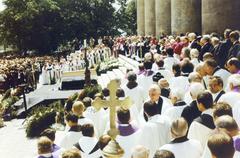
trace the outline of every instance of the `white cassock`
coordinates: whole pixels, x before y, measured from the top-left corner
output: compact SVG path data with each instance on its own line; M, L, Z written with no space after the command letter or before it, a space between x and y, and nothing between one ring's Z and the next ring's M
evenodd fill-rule
M84 115L85 117L91 120L94 124L94 129L95 127L97 134L98 132L98 136L101 136L103 134L106 127L106 120L104 119L107 113L106 113L104 109L100 109L99 111L95 111L97 110L93 107L89 107L85 110Z
M42 84L49 84L50 83L49 74L47 70L47 67L44 68L43 66L42 71L42 75L41 76L42 80Z
M220 69L216 71L213 75L213 76L217 76L222 78L224 85L224 89L227 88L227 82L230 75L231 77L231 73L224 69Z
M160 150L165 150L170 151L174 154L175 158L201 158L202 152L203 150L201 145L199 141L192 139L181 142L176 142L172 141L172 142L161 147ZM209 158L211 158L210 156Z
M139 145L142 145L150 150L150 157L153 157L154 154L157 149L170 141L170 120L166 117L158 114L154 116L148 119L150 120L140 129L140 136Z
M193 100L191 96L189 89L185 94L184 98L184 102L185 101L188 106Z
M161 73L162 76L168 81L175 76L174 75L172 72L172 71L165 69L160 69L154 72L158 73L157 72Z
M144 102L145 98L144 97L144 92L143 88L139 85L136 87L132 89L130 89L125 85L124 87L123 85L123 89L124 91L126 96L129 96L132 100L135 106L137 107L138 113L141 112L142 108L143 108L142 106Z
M152 66L152 71L156 72L158 70L158 66L155 61Z
M164 115L168 117L169 117L170 121L172 122L181 117L182 112L185 107L187 106L186 103L182 102L181 101L182 105L180 106L174 106L167 109L163 114Z
M122 148L123 150L124 148L124 154L123 158L130 158L131 156L131 152L134 147L138 145L138 142L140 138L140 130L138 130L138 131L128 136L122 136L118 135L116 138L116 140Z
M222 95L218 101L219 102L226 102L227 103L233 108L236 103L236 102L240 101L240 93L239 92L235 92L231 91L232 92L228 92Z
M167 70L172 71L172 67L174 64L178 64L180 61L177 59L173 57L168 57L164 59L164 66Z
M81 131L75 132L77 131L69 131L67 132L66 132L64 136L63 136L59 142L58 146L59 145L62 149L63 148L67 150L72 148L74 144L76 144L78 141L82 136L82 132Z
M77 144L76 144L73 146L81 151L81 153L82 157L87 158L98 158L102 156L102 152L99 147L98 144L98 139L94 137L88 137L84 136L80 138Z
M191 62L194 66L194 70L200 63L200 62L197 58L193 58L191 61Z
M184 76L177 76L179 77L174 77L170 79L169 84L170 89L174 89L176 88L180 89L184 91L187 91L189 87L189 84L188 77Z
M144 74L139 75L137 81L140 86L142 86L143 89L145 93L144 94L144 98L147 98L148 94L148 91L150 87L153 83L153 79L152 79L154 74L152 71L152 74L148 76ZM148 69L147 71L149 71Z
M239 104L240 106L240 101L236 102L236 103L232 109L233 115L233 117L236 121L239 127L240 127L240 108Z
M209 128L201 123L197 122L198 121L193 121L191 125L190 126L188 134L188 138L190 139L194 139L200 141L201 144L203 149L204 149L208 139L214 131L214 129ZM213 110L211 109L209 109L205 111L200 115L207 114L212 116L212 112ZM208 123L210 123L209 121Z

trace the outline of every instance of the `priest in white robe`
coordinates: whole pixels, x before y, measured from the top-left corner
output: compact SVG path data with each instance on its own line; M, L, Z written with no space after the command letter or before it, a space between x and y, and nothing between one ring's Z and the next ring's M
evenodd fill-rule
M173 58L174 52L172 48L167 48L166 52L168 56L164 59L164 66L167 70L172 71L172 67L174 64L178 64L180 62L179 59L178 59L174 57Z
M180 118L183 110L187 105L186 104L183 100L184 96L184 91L180 89L172 89L170 93L170 98L172 102L173 106L167 109L163 114L164 115L170 118L171 122L172 122L177 119Z
M117 127L120 132L116 139L119 144L124 150L125 152L123 157L125 158L129 158L131 155L131 150L137 145L140 138L139 131L140 131L134 120L131 120L130 112L129 110L125 110L120 108L117 112L117 116L118 120Z
M201 145L199 141L192 139L188 139L187 137L188 125L185 119L183 118L179 118L173 122L171 126L171 132L172 138L173 138L171 142L160 147L160 150L164 150L171 151L175 156L175 158L201 158L202 152L203 150Z
M105 119L107 114L105 110L102 108L98 111L92 106L92 102L91 98L87 97L86 96L83 100L83 103L86 109L83 114L83 116L84 116L88 119L92 120L94 124L96 131L97 129L98 136L104 135L103 134L106 127L106 119Z
M66 121L68 125L70 128L65 134L61 140L60 141L59 146L62 148L67 149L71 149L76 142L82 137L81 127L82 126L78 125L78 117L76 115L72 114L68 114L66 117Z
M139 144L144 146L150 150L150 157L152 157L156 150L161 146L169 142L170 140L170 121L168 117L158 114L158 107L155 102L146 102L144 105L144 111L148 118L148 120L145 125L142 128L141 127Z
M214 129L215 129L215 125L213 119L213 108L212 110L213 104L213 100L212 95L208 92L204 92L197 96L197 106L198 108L202 113L199 117L194 120L189 129L188 138L190 139L194 139L199 140L203 148L205 147L208 137L212 134Z
M131 97L132 100L134 104L133 106L136 106L138 111L138 114L137 115L141 112L143 108L142 106L144 102L144 100L147 98L144 98L144 91L142 87L137 82L137 77L136 73L132 72L134 71L129 71L131 72L128 72L127 77L128 81L127 84L123 86L123 89L125 93L125 95Z
M100 158L102 156L102 152L101 152L98 140L94 135L94 129L93 125L89 124L86 124L81 127L82 129L82 135L83 135L75 145L74 143L74 147L81 151L81 155L85 158Z

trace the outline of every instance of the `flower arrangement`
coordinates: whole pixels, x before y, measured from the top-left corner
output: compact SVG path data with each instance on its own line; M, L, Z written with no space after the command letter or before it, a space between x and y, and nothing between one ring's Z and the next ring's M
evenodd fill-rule
M33 109L29 115L26 122L26 134L28 138L30 138L39 137L42 131L43 131L48 128L55 123L55 118L58 112L59 114L60 112L60 116L63 118L59 120L62 120L63 122L64 108L60 101L56 101L48 106L39 106Z
M119 59L110 59L110 60L103 62L102 62L99 64L98 65L96 69L96 72L99 77L101 74L108 72L106 71L113 71L111 70L116 69L120 67L121 66L118 60Z

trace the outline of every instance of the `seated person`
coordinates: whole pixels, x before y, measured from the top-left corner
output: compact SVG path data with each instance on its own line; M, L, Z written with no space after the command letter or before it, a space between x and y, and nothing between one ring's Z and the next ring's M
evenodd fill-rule
M175 158L188 158L186 157L193 158L200 158L202 153L202 148L200 142L196 140L187 138L188 125L185 119L184 118L180 118L174 121L173 122L171 128L171 133L173 140L168 144L164 145L159 149L162 150L167 150L172 152L175 156Z
M38 153L38 154L37 158L58 158L59 156L60 155L56 155L52 153L52 142L49 138L45 137L40 137L37 143Z
M78 123L78 117L75 115L71 113L66 116L66 120L67 124L70 128L63 138L61 140L59 145L61 145L59 146L65 149L69 149L73 147L73 146L82 136L81 126Z
M157 150L155 153L153 158L175 158L174 154L172 152L165 150Z
M190 139L194 139L199 140L202 145L203 149L205 147L208 137L212 134L214 129L215 129L215 125L213 119L213 108L212 110L213 104L213 99L212 94L206 91L198 95L197 100L197 104L198 110L202 112L202 113L199 117L194 120L189 129L188 138Z
M89 124L84 124L82 127L82 134L83 136L79 139L78 143L75 144L74 147L81 151L81 155L82 154L84 158L98 158L102 156L101 151L99 145L98 139L94 137L94 129L93 125Z

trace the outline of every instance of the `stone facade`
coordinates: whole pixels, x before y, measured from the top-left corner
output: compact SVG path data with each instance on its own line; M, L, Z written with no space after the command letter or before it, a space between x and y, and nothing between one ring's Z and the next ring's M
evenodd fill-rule
M143 36L145 35L145 11L144 4L144 0L137 0L137 27L138 25L137 30L138 35Z
M156 23L155 8L155 0L145 0L145 4L144 2L145 8L145 35L150 36L155 36L156 28Z
M171 0L156 0L155 3L156 19L156 36L158 37L162 35L163 34L171 34Z

